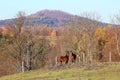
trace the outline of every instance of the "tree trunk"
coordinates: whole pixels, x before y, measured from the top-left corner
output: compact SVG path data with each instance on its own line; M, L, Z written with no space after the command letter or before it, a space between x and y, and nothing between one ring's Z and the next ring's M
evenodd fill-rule
M22 67L21 71L24 73L25 72L24 65L24 61L22 61L21 66Z
M56 55L55 60L56 66L58 64L57 57Z
M27 71L30 71L32 68L32 63L31 54L28 50L29 53L28 53L27 66Z
M116 46L118 54L120 55L119 44L118 37L117 33L115 33L116 39Z
M32 67L32 54L31 50L31 46L28 42L27 49L27 71L30 71Z
M28 67L29 65L28 70L29 72L32 68L32 62L31 55L29 55L29 64ZM30 54L31 54L31 53L30 52Z
M112 61L111 50L109 53L109 62L111 62Z
M92 55L91 50L89 50L90 62L91 64L92 62Z
M85 63L85 53L81 54L83 55L83 63Z

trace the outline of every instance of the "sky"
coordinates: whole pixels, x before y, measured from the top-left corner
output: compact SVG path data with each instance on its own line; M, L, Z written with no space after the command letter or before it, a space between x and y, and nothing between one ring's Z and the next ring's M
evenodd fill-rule
M82 13L87 12L92 13L96 13L102 16L102 18L101 16L103 22L110 22L110 16L111 16L115 14L119 13L120 9L120 0L0 0L0 20L6 19L15 18L17 13L20 11L24 11L27 15L34 13L38 11L46 9L55 10L60 10L76 15L80 15Z

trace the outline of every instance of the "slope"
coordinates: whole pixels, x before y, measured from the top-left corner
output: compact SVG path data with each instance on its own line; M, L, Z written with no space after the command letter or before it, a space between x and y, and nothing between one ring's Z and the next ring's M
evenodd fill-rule
M110 65L108 66L107 66L101 69L96 69L88 70L84 68L86 67L82 68L69 68L65 69L49 70L43 70L45 69L41 70L43 69L38 70L35 70L28 72L16 74L3 77L0 78L0 80L119 80L120 78L120 65Z

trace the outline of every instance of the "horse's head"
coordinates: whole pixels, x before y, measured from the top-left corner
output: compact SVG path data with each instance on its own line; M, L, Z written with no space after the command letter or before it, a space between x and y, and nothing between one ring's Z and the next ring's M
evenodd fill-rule
M70 56L68 55L70 54L68 50L66 53L66 56Z
M69 55L73 55L73 51L71 51L70 50Z
M75 62L77 56L76 55L73 51L70 51L69 58L72 62Z

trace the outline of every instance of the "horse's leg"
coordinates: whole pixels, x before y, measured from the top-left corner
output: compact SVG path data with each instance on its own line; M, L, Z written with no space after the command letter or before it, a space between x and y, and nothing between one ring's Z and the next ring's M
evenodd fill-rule
M61 61L58 61L57 64L57 66L61 66Z
M75 64L75 60L73 60L72 63Z

